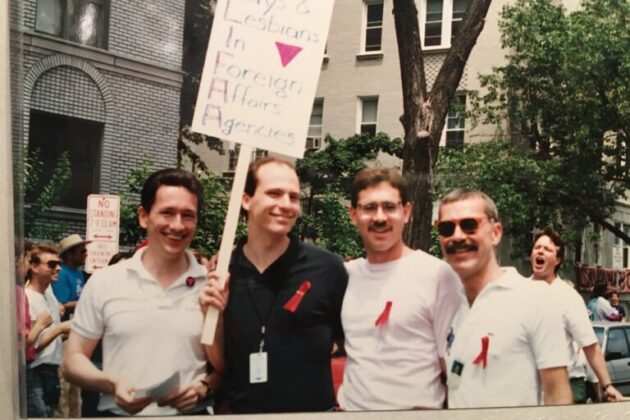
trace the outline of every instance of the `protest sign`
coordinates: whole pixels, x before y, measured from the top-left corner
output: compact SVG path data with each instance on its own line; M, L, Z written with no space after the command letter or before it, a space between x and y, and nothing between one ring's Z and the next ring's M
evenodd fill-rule
M295 157L302 157L304 152L309 119L323 58L333 4L333 0L223 0L218 3L198 95L192 127L193 131Z
M86 229L86 240L92 241L87 247L87 256L85 266L85 271L91 273L98 269L107 265L112 256L118 253L119 245L120 211L120 198L115 195L110 195L90 194L87 200Z

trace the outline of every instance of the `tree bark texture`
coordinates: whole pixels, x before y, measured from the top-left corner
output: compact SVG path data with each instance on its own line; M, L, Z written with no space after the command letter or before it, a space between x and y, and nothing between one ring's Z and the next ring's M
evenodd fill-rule
M403 114L400 119L404 129L403 174L408 178L413 206L412 217L405 230L405 241L411 248L428 250L431 244L431 227L434 184L434 170L438 155L439 142L450 103L460 82L467 59L483 27L491 0L471 0L463 19L461 28L444 60L431 90L427 90L420 36L418 13L415 0L394 0L393 12L397 37L403 95Z

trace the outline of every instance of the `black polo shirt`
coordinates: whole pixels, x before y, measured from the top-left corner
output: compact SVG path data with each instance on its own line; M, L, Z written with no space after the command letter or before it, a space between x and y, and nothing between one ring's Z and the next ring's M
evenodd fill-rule
M229 270L231 275L229 302L224 313L227 394L231 411L235 413L246 413L320 411L330 410L334 405L334 395L331 372L330 359L333 338L343 337L340 316L342 302L348 279L347 273L340 258L313 245L304 243L291 234L288 250L261 274L243 254L244 240L239 244L233 253ZM266 383L249 384L249 358L251 353L258 352L261 338L261 327L264 323L266 329L264 350L268 359L268 379ZM283 308L305 281L309 281L311 285L294 313Z

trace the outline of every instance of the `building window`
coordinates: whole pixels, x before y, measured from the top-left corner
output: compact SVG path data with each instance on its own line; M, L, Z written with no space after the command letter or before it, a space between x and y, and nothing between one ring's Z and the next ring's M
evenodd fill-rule
M231 143L235 146L229 149L229 154L228 171L233 173L236 169L237 163L240 150L240 143L235 143L237 144ZM259 149L255 148L252 152L251 159L251 163L257 159L268 156L268 151L263 149Z
M372 52L381 51L382 39L383 17L383 1L378 1L366 0L364 3L364 33L363 52Z
M456 35L460 32L460 30L462 21L468 5L468 0L453 0L453 5L451 25L451 45Z
M421 10L424 47L437 47L446 48L450 46L454 38L460 30L462 20L469 2L469 0L427 0L422 3Z
M62 38L82 44L106 49L107 37L107 22L109 0L37 0L36 25L37 31Z
M314 102L310 118L307 137L306 142L306 149L308 150L317 149L321 148L322 130L323 108L323 99L317 97Z
M449 148L462 148L464 144L465 124L466 100L466 96L462 94L458 94L453 99L449 107L449 108L446 120L445 137L445 146Z
M37 151L43 163L42 171L39 179L40 183L34 191L41 191L41 187L50 179L57 161L63 152L68 152L72 172L69 186L64 194L60 198L58 205L69 208L86 209L87 195L98 192L98 184L101 145L104 127L103 123L32 110L30 115L29 152ZM26 202L31 202L36 197L26 197Z
M604 134L604 141L606 145L611 145L615 150L616 169L619 177L622 177L628 174L629 168L628 162L630 161L630 148L628 148L628 142L623 134L610 131Z
M613 258L613 268L616 269L630 268L630 264L629 257L630 246L624 241L615 235L614 237ZM630 225L619 223L615 223L615 227L623 231L625 234L630 235Z
M362 134L369 134L373 136L376 135L377 129L377 119L378 101L378 97L370 97L366 98L360 98L360 112L361 110L359 132Z

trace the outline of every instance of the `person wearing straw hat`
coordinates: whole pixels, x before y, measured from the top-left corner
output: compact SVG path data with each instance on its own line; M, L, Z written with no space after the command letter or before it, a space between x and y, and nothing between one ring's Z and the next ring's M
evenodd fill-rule
M52 284L52 288L56 298L63 305L65 310L64 319L69 319L73 313L78 300L85 283L85 274L81 268L85 263L87 255L86 245L92 242L83 239L79 234L72 234L62 239L59 243L60 253L60 257L62 261L61 271L59 273L58 281Z
M83 239L79 234L72 234L60 240L59 245L60 252L59 255L62 262L61 267L57 281L52 283L51 287L58 301L64 308L64 312L62 320L69 320L73 316L76 305L86 281L83 269L87 255L86 245L92 242ZM81 405L81 388L69 383L60 377L61 393L56 415L59 417L80 417L81 413L80 409Z

